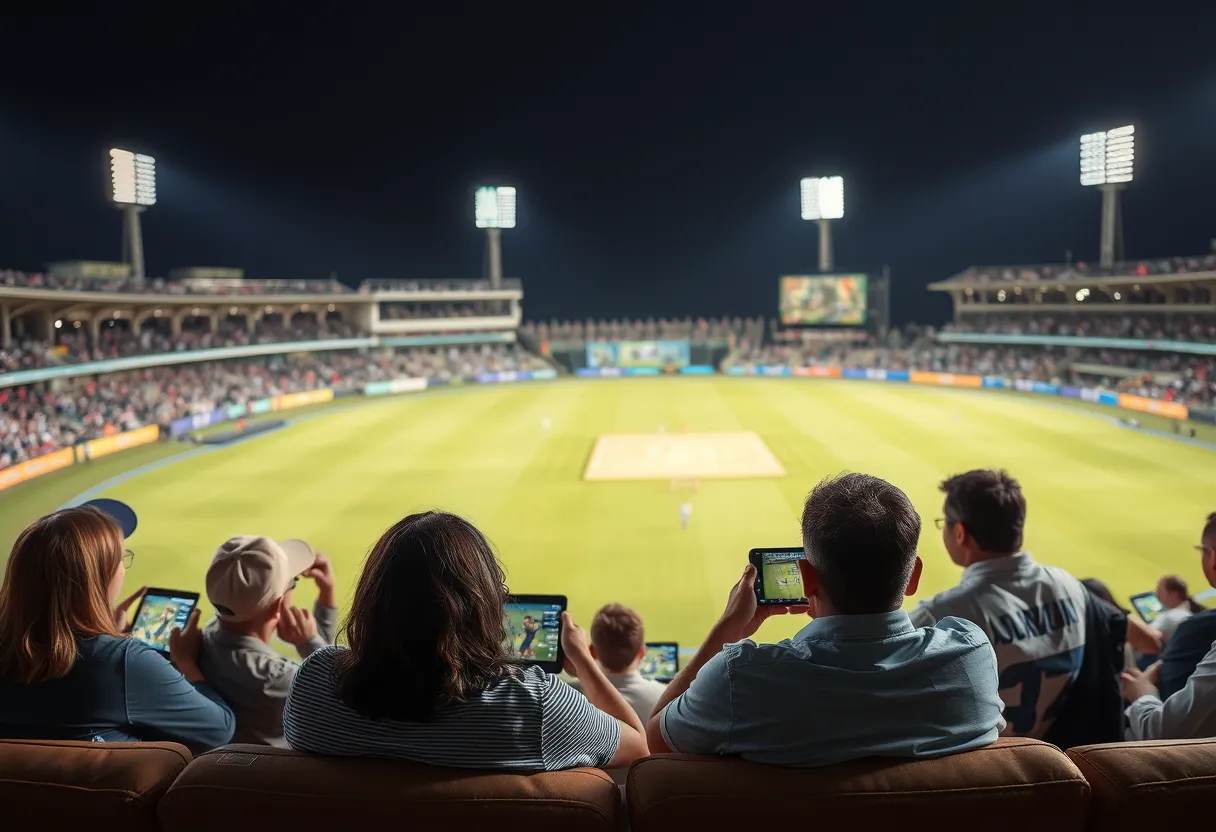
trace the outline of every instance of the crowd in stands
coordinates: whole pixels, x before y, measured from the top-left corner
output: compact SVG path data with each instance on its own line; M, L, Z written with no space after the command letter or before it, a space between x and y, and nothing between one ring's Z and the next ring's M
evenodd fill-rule
M48 273L30 273L3 269L0 273L0 287L77 291L117 292L127 294L187 295L222 295L229 296L279 294L336 294L351 293L351 289L335 280L304 280L260 279L242 280L237 286L220 281L172 281L161 278L107 278L61 277Z
M656 340L686 340L694 342L737 340L747 338L757 344L763 339L765 321L760 318L736 318L715 319L664 319L596 321L528 322L521 327L521 333L542 342L547 341L554 345L580 346L587 341Z
M178 336L172 335L164 318L148 321L137 334L121 323L102 326L96 344L84 326L70 326L59 330L55 342L23 340L6 349L0 349L0 373L76 363L204 349L325 339L357 337L361 334L354 325L337 318L317 320L309 316L299 316L295 321L287 323L278 320L264 319L257 321L251 333L241 319L221 318L216 329L185 327Z
M1101 277L1147 277L1216 271L1216 252L1206 255L1191 257L1179 257L1121 262L1109 268L1087 263L976 267L969 268L950 280L968 283L984 283L1021 280L1027 281L1038 280L1046 281L1089 280Z
M851 472L821 481L804 501L797 569L804 598L792 604L758 604L757 567L748 563L700 645L665 687L639 678L646 640L640 615L616 603L599 610L588 634L566 610L538 635L535 622L518 643L505 622L506 574L484 535L466 519L436 510L411 515L391 526L370 549L339 632L337 577L331 559L303 540L247 535L227 539L195 573L217 615L201 628L197 611L180 621L168 610L152 624L167 641L168 663L146 645L147 631L128 635L129 616L143 589L120 601L129 570L139 570L128 540L138 528L133 508L106 500L58 511L33 522L15 542L0 590L0 738L114 741L174 740L198 752L233 741L286 747L328 757L398 758L425 765L504 771L621 768L648 754L672 752L735 757L765 765L815 767L871 757L934 758L989 746L1002 736L1035 738L1066 749L1091 743L1216 737L1216 611L1202 608L1177 576L1164 575L1156 588L1161 617L1136 625L1103 584L1036 561L1023 547L1028 500L1006 471L972 470L942 481L941 549L962 572L959 584L904 608L920 587L922 520L903 490L875 476ZM1195 549L1206 582L1216 587L1216 513L1206 518ZM794 638L772 643L754 638L768 618L784 614L808 619ZM534 644L559 641L568 680L527 659ZM290 593L300 579L315 582L319 594L312 611L295 606ZM301 663L273 650L274 636L295 648Z
M1216 343L1216 316L1170 313L1153 315L1077 314L1062 314L1053 312L1049 314L991 315L968 316L964 321L948 323L941 329L946 332L1014 335L1036 335L1119 338L1159 341L1164 340L1198 343Z
M549 368L546 362L520 349L488 345L462 348L412 349L374 355L345 352L293 354L227 361L179 364L63 381L53 392L27 387L0 389L0 469L90 439L151 424L166 424L183 416L208 412L233 404L242 404L276 395L328 387L338 390L358 389L368 382L408 377L450 380L456 377L474 377L480 373Z
M488 291L494 288L489 280L396 280L374 279L360 283L359 292L366 295L375 292L429 292L464 291ZM518 278L503 278L501 289L519 289L521 284Z
M380 318L390 320L479 317L494 316L505 316L511 314L511 302L506 300L498 301L485 301L450 303L417 303L394 301L384 301L380 303Z

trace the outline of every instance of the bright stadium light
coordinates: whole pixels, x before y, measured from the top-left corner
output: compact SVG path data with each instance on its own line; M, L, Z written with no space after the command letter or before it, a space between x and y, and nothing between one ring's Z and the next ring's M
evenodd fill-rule
M477 228L514 228L516 223L516 188L509 186L481 187L477 189L475 197L475 220Z
M143 249L139 213L157 202L155 159L150 156L118 148L113 148L109 151L111 188L110 197L114 206L124 212L124 234L123 239L124 261L130 264L132 277L141 278L145 276Z
M501 229L515 228L516 222L517 190L512 186L481 186L475 190L474 211L476 227L485 229L487 233L487 269L492 288L497 288L501 286L502 272Z
M1100 246L1100 264L1105 268L1111 268L1115 261L1122 258L1122 228L1118 192L1134 179L1135 143L1135 125L1127 125L1106 131L1100 131L1083 135L1080 140L1080 185L1098 187L1103 195Z
M833 259L830 221L844 218L844 192L843 179L840 175L826 177L807 177L802 179L800 184L801 200L801 215L804 220L815 221L819 224L820 247L819 252L819 267L821 272L830 272L833 267Z
M842 219L844 215L844 195L843 178L839 176L810 177L801 179L801 203L802 219L810 221Z

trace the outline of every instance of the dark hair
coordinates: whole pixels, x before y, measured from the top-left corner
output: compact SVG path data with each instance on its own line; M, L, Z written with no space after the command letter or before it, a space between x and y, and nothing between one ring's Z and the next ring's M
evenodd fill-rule
M604 606L596 614L591 625L590 636L600 662L608 672L619 672L630 666L644 645L644 631L642 618L635 611L623 605L615 603Z
M1204 539L1216 534L1216 511L1208 515L1205 519L1205 524L1201 535L1201 539Z
M946 494L945 508L948 523L961 523L981 551L999 554L1014 554L1022 549L1026 510L1026 503L1019 483L1003 470L981 470L971 471L948 478L940 484L940 490Z
M350 648L340 672L340 698L355 711L374 720L386 718L417 722L427 722L441 706L462 702L491 686L516 668L505 647L504 602L507 596L503 571L484 535L465 519L445 512L426 512L408 516L387 530L373 547L362 572L344 630Z
M838 614L868 614L889 612L900 608L914 565L921 526L920 518L905 493L884 480L864 474L845 474L821 481L807 497L802 517L803 546L808 560L818 573L825 593Z
M1117 602L1108 586L1103 582L1094 578L1081 579L1082 585L1092 594L1123 612L1126 615L1132 612Z

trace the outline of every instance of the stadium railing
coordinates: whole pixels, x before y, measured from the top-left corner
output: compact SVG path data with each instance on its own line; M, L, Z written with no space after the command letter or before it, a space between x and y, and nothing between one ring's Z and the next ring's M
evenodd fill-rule
M1032 264L970 267L955 275L930 285L931 289L953 288L962 285L991 285L1023 283L1052 283L1078 281L1122 280L1151 282L1160 279L1167 282L1171 279L1216 279L1216 253L1187 257L1173 257L1119 262L1107 269L1095 264L1066 263Z
M1182 827L1206 816L1216 799L1216 739L1128 743L1074 748L1067 753L1035 740L1004 738L985 748L941 758L860 760L819 768L778 768L728 758L657 755L636 761L627 774L624 812L619 790L607 772L589 768L537 773L481 772L385 760L321 757L262 746L232 745L193 758L185 748L169 743L101 743L0 739L0 799L7 829L61 829L85 824L94 832L208 832L219 827L262 828L282 825L285 817L296 832L330 832L335 828L407 824L411 830L518 828L538 832L619 832L627 815L632 832L706 829L785 828L793 818L814 817L817 824L840 829L938 828L946 817L955 826L1005 832L1037 828L1075 832Z

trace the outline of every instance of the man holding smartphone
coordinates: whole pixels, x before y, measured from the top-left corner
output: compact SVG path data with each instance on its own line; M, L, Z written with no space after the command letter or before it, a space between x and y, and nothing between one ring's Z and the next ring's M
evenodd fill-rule
M914 628L902 607L905 595L916 592L922 566L916 551L921 522L907 496L891 484L869 475L847 474L821 482L807 498L802 518L804 559L798 562L807 605L757 606L755 566L749 564L731 593L725 611L692 661L677 676L659 700L646 728L650 751L732 755L757 762L788 766L819 766L868 756L931 757L982 747L996 740L1004 725L995 658L987 636L971 622L948 617L927 628ZM786 614L808 614L814 619L793 638L776 644L757 644L749 639L769 615Z

